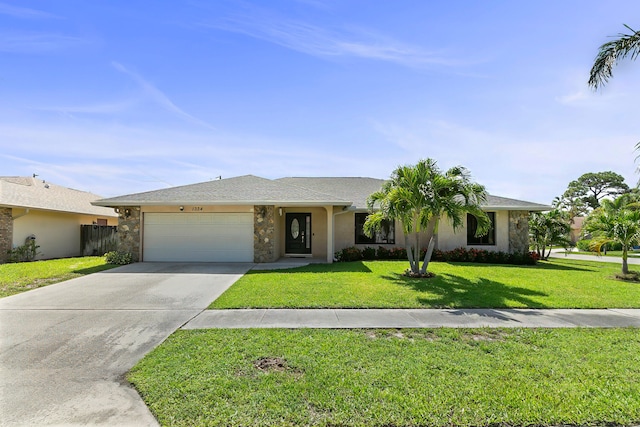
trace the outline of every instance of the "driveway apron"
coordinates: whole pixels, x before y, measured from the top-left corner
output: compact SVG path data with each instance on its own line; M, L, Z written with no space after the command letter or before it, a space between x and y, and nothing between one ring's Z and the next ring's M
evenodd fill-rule
M157 425L156 421L136 392L126 381L125 374L139 360L176 330L203 310L248 270L253 264L138 263L52 285L0 300L0 425Z

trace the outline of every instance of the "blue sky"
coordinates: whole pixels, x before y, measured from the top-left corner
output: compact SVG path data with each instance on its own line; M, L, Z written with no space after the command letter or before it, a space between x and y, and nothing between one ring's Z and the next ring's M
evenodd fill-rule
M247 174L273 178L288 176L366 176L386 178L396 166L431 157L444 169L459 164L467 167L475 180L485 185L491 194L547 203L563 192L569 182L584 173L611 170L624 175L631 186L637 182L634 146L640 139L640 124L637 101L640 97L640 61L620 63L612 81L597 93L587 87L588 72L600 45L624 30L623 24L640 28L640 2L607 0L519 1L417 1L331 0L249 1L122 1L114 0L0 1L0 175L32 175L61 185L112 196Z

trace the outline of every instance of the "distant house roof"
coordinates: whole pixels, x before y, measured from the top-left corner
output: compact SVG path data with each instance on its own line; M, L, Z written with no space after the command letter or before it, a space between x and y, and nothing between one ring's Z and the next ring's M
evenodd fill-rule
M232 178L217 180L194 184L104 199L93 203L98 206L134 206L196 204L201 205L242 205L277 204L282 206L291 205L302 205L311 206L334 205L349 206L352 202L336 195L330 194L277 181L249 175Z
M91 205L93 201L100 199L98 195L87 192L67 188L30 177L0 177L0 206L16 208L29 208L53 211L113 217L117 216L112 209Z
M386 180L363 177L289 177L272 180L250 175L218 180L103 199L93 202L97 206L142 206L175 205L243 205L316 206L336 205L361 210L367 208L366 200L369 195L381 188ZM549 210L550 206L490 195L483 208L490 210L515 210L538 211Z

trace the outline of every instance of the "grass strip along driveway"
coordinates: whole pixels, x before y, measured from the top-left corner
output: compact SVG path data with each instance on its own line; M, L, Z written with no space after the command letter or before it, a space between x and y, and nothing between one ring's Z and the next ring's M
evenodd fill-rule
M640 422L640 334L634 329L505 329L299 330L217 330L179 331L143 359L128 376L162 425L235 426L305 425L312 426L375 426L606 425L631 425Z
M80 257L40 261L3 264L0 265L0 297L4 297L16 294L40 287L67 280L89 274L113 268L118 266L106 264L104 257Z
M251 271L238 281L209 307L215 309L238 308L636 308L640 307L640 284L618 281L613 278L620 269L619 265L585 261L554 259L534 266L520 266L433 262L428 268L437 275L429 280L403 277L402 273L409 264L405 261L369 261L312 265L289 270Z

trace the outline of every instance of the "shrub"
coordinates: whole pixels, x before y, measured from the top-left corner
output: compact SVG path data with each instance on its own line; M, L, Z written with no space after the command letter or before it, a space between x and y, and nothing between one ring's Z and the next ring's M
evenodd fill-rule
M108 264L123 265L132 263L132 254L118 251L112 251L105 254L105 259Z
M407 252L405 248L399 248L398 247L390 249L389 253L390 259L398 259L402 260L403 259L407 259Z
M370 247L365 247L362 251L362 258L365 260L372 260L376 259L376 251L374 248Z
M431 261L450 262L462 262L521 265L535 265L539 259L537 252L512 253L497 251L491 251L476 248L468 249L460 247L450 251L444 251L435 249L432 254ZM361 251L355 247L346 248L341 251L336 252L336 260L341 261L356 261L364 259L368 260L372 259L389 260L407 260L407 254L406 249L397 247L389 249L381 246L375 251L376 257L372 258L373 249L368 247ZM421 249L421 261L425 257L426 249Z
M382 260L389 259L389 251L387 248L380 246L379 247L377 251L377 258Z
M588 239L584 239L577 242L576 245L580 251L587 252L595 252L595 250L591 249L590 245L592 241ZM622 250L622 245L618 242L611 242L606 244L606 250L611 251L618 251ZM604 246L601 250L604 251Z
M585 239L577 241L576 245L579 250L588 252L591 251L590 244L591 244L591 240L589 239Z
M12 263L25 262L29 262L34 260L39 253L37 250L40 246L36 244L35 238L28 238L25 244L23 245L7 251L8 257L8 262Z
M349 261L358 261L363 259L363 255L361 250L356 247L348 247L336 252L335 257L338 261L348 262Z

